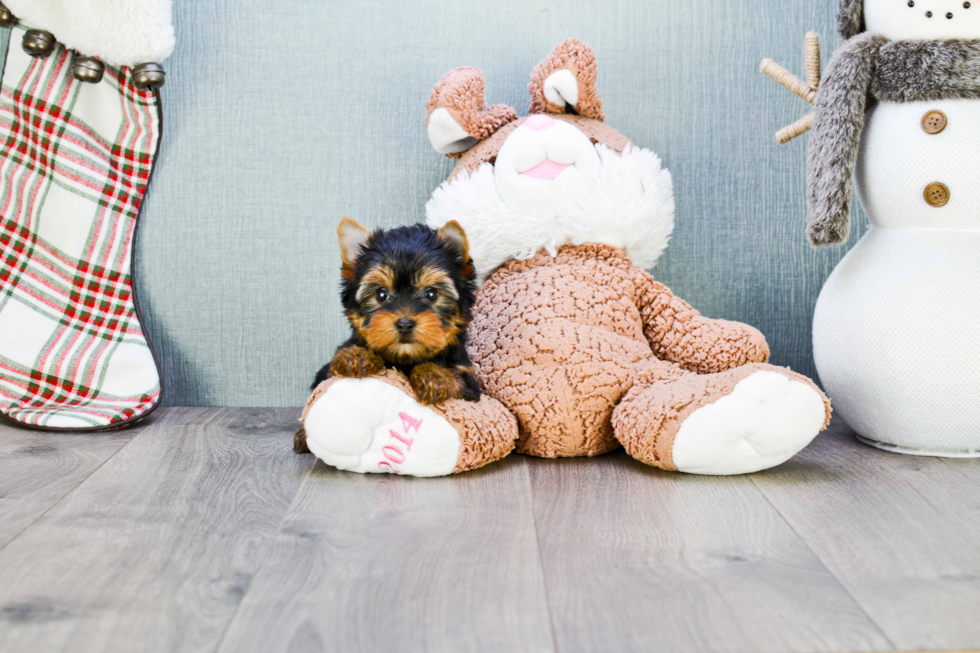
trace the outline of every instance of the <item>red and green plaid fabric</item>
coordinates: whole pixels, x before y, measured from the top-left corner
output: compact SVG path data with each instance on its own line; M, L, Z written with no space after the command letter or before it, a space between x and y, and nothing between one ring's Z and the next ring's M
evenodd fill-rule
M91 429L112 427L143 417L159 403L161 391L158 372L136 312L131 277L132 245L140 208L154 162L161 126L157 95L136 88L126 70L107 69L102 83L82 83L71 77L71 54L60 46L48 59L31 59L19 46L24 28L15 28L10 39L0 93L0 380L0 414L25 425L61 429Z

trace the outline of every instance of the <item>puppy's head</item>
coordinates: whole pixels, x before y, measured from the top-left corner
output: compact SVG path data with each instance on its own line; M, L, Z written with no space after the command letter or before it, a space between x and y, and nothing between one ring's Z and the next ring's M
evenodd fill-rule
M393 364L414 364L428 360L460 341L461 335L470 319L475 296L475 271L470 258L465 233L457 223L450 222L437 231L423 225L371 232L349 218L344 218L338 228L342 260L342 300L346 314L352 326L370 349Z

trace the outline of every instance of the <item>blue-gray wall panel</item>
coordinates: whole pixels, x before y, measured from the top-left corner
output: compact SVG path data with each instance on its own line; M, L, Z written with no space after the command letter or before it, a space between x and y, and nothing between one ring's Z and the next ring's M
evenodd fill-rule
M489 103L505 102L524 112L528 105L526 86L531 69L562 39L576 35L596 48L608 123L661 156L674 175L678 210L674 241L654 274L708 315L751 322L769 336L774 361L814 375L810 342L811 314L820 286L846 249L813 252L803 237L805 137L783 148L774 143L774 131L803 115L808 106L757 72L759 61L767 55L802 73L804 32L814 28L826 37L825 56L840 42L834 33L834 1L690 0L466 1L178 0L174 4L179 47L166 65L164 144L138 238L139 290L149 333L163 361L169 404L214 405L299 405L313 374L347 334L337 297L339 263L334 231L338 218L347 214L371 226L392 226L421 220L428 193L444 179L453 163L430 150L424 132L424 102L441 74L463 64L485 70Z

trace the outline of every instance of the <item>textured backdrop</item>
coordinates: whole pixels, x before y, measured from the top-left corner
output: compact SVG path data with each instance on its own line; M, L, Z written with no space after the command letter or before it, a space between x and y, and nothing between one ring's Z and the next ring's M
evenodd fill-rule
M804 242L804 137L783 148L774 143L773 132L804 114L804 103L757 72L759 61L767 55L802 74L804 32L813 28L825 36L825 60L835 45L833 0L501 0L490 1L180 0L174 3L178 43L163 92L165 128L162 152L142 218L137 255L138 288L150 336L161 358L169 405L300 405L313 374L347 335L337 296L339 265L334 226L346 214L370 226L393 226L421 220L427 195L444 179L453 164L430 149L424 132L424 103L441 74L462 64L482 67L487 77L487 99L526 111L529 72L559 41L574 35L596 48L608 123L661 156L674 175L677 204L676 236L654 275L709 316L750 322L769 336L775 362L814 376L810 340L811 313L821 286L846 248L815 252ZM862 217L852 241L865 229Z

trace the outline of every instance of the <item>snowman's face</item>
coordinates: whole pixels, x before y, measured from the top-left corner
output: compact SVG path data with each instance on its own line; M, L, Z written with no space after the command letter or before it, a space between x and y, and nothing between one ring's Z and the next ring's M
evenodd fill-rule
M980 0L969 1L965 0L864 0L864 18L867 31L879 34L893 40L980 39Z

